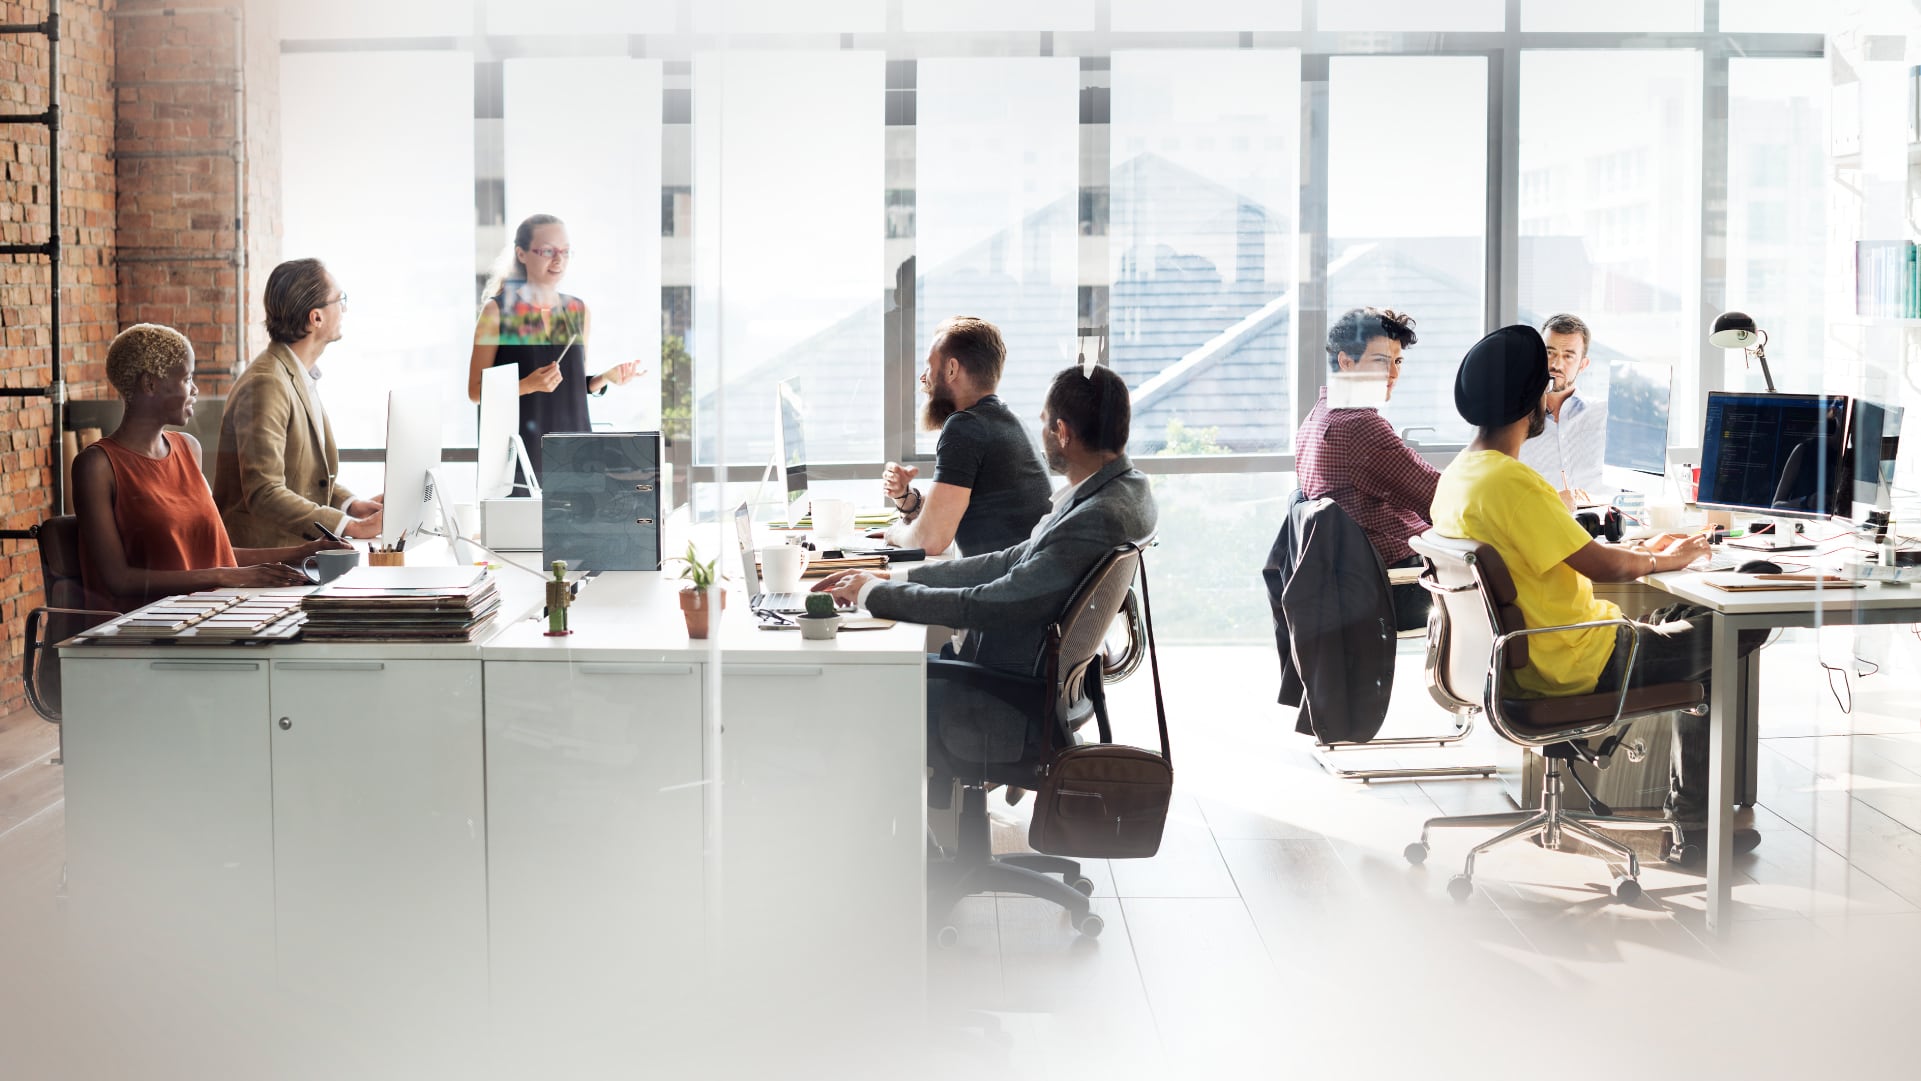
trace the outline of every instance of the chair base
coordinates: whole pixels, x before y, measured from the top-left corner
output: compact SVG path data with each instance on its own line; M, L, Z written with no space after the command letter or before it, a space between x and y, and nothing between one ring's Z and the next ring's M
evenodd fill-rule
M1097 936L1104 926L1101 917L1090 910L1093 882L1084 875L1078 861L1062 857L1032 853L992 854L983 786L968 785L963 789L954 859L930 863L928 871L928 919L942 945L952 945L957 932L946 920L957 902L968 896L989 892L1012 893L1048 901L1066 910L1071 924L1084 936Z
M1458 721L1455 731L1447 735L1398 737L1360 742L1337 741L1333 742L1316 741L1314 758L1329 775L1348 780L1426 780L1493 776L1497 771L1496 765L1443 765L1419 767L1343 767L1331 760L1334 752L1399 748L1442 748L1466 739L1473 732L1473 721L1470 715Z
M1550 756L1543 782L1543 798L1541 810L1433 818L1424 823L1420 840L1403 851L1410 863L1421 864L1428 854L1429 832L1435 828L1508 827L1502 832L1474 846L1467 855L1462 872L1449 882L1449 894L1462 901L1471 895L1476 858L1503 844L1539 836L1545 848L1559 850L1568 838L1581 842L1604 858L1611 857L1626 863L1626 873L1614 881L1614 893L1620 900L1631 901L1639 897L1639 857L1632 849L1599 833L1595 826L1666 830L1677 849L1684 840L1678 823L1663 820L1570 811L1564 807L1561 760Z

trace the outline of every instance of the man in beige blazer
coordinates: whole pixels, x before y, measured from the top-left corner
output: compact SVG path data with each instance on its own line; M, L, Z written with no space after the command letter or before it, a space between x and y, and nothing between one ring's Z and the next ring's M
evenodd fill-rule
M338 482L338 449L318 391L318 361L329 344L340 339L346 298L319 259L300 259L279 264L268 278L263 301L271 344L235 379L221 422L214 480L214 497L235 546L266 547L294 544L313 534L316 521L346 538L367 539L380 535L381 498L359 499Z

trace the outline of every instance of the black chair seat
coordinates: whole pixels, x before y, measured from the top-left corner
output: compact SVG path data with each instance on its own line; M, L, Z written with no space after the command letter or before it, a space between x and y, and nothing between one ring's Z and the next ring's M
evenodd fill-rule
M1515 727L1542 734L1574 729L1614 717L1621 698L1617 691L1555 698L1503 698L1501 705L1504 716ZM1630 717L1691 709L1705 702L1705 689L1699 682L1677 682L1635 688L1628 691L1622 717Z

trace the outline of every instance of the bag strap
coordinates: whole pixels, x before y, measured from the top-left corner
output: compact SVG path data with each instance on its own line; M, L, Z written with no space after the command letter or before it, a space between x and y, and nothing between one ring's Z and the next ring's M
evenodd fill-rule
M1143 620L1145 626L1154 693L1162 756L1171 770L1171 748L1159 675L1157 650L1154 637L1145 555L1140 545L1136 544L1137 564L1141 585Z

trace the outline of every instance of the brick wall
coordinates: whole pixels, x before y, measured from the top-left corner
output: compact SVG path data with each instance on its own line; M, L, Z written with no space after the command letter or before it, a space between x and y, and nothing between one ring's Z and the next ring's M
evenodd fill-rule
M103 388L104 351L116 328L118 301L114 276L113 45L107 12L113 0L64 0L60 48L62 88L62 374L77 396L95 396ZM45 398L0 399L0 529L28 529L48 513L54 452L48 445L52 416ZM0 385L43 388L49 381L50 275L43 256L0 258ZM46 129L23 125L0 125L0 243L39 243L47 238L49 167ZM24 707L19 678L22 626L27 610L40 602L38 552L30 541L0 541L0 713ZM0 112L34 112L46 107L48 62L45 39L33 34L0 36ZM0 23L36 23L45 17L46 2L0 2Z
M112 398L104 377L105 346L121 326L145 320L182 329L195 345L202 394L223 396L237 365L266 344L257 301L267 273L279 256L278 38L275 0L197 0L188 12L164 13L171 0L63 0L62 64L63 373L75 400ZM50 511L50 410L44 399L0 400L0 528L28 529ZM0 260L0 385L41 386L47 382L48 276L44 258ZM47 140L39 129L0 125L0 242L39 242L46 233ZM0 714L24 707L18 674L24 613L41 601L37 551L31 542L0 542ZM46 55L42 38L0 38L0 112L28 112L45 107ZM0 23L35 22L44 17L45 2L0 0ZM235 149L244 153L237 222ZM236 59L236 36L245 36L244 60ZM244 24L223 11L206 8L245 10ZM237 84L245 88L244 114L234 94Z

